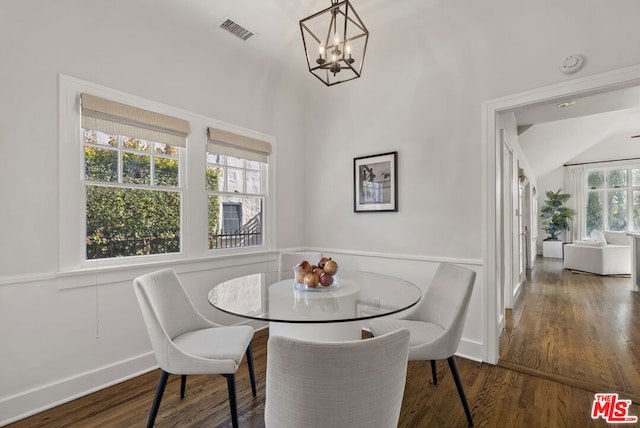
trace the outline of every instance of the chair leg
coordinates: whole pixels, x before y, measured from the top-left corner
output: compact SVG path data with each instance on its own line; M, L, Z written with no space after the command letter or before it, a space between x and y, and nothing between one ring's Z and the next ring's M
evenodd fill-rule
M461 382L455 361L455 356L450 356L447 360L449 364L462 404L467 418L468 420L469 426L474 426L472 418L467 402L463 388L462 382Z
M154 399L148 421L147 428L152 428L155 422L156 417L158 412L160 403L166 386L169 375L169 373L162 370L161 371L160 377L158 382Z
M435 360L432 360L430 361L431 365L432 375L434 385L437 385L437 379L436 368L436 364Z
M181 387L180 398L183 399L185 395L186 383L186 381L187 375L181 375Z
M229 400L232 420L232 424L233 428L238 428L237 405L236 401L235 380L235 374L223 374L227 379Z
M252 350L252 345L250 342L249 344L246 351L246 355L248 366L249 371L253 397L256 397L256 388L254 368Z

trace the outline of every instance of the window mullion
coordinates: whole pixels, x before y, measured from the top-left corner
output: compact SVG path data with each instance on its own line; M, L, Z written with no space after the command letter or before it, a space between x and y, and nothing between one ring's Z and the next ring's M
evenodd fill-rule
M609 198L609 194L608 196L609 190L605 187L604 191L603 192L603 222L602 227L603 231L608 229L608 224Z
M123 177L124 175L123 170L124 162L123 155L124 153L122 149L123 149L123 143L124 137L122 136L118 136L118 183L123 183Z
M628 181L627 194L627 229L628 231L633 230L633 224L634 226L633 217L633 189L631 185L630 181Z
M155 161L153 148L150 153L149 159L150 165L150 185L153 186L156 184L155 177Z

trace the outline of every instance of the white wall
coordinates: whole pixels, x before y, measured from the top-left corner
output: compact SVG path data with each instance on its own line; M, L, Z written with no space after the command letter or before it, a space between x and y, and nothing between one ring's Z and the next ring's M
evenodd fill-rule
M439 262L449 261L472 266L483 278L483 171L481 135L481 102L500 96L640 63L635 21L640 5L636 0L619 0L614 8L602 2L576 0L517 3L506 0L483 2L402 2L403 14L390 15L381 2L365 3L359 13L369 17L371 35L363 78L327 89L308 73L302 76L281 69L276 57L260 56L257 62L231 44L217 45L214 38L180 27L166 11L167 1L157 8L144 1L106 2L94 0L6 0L0 3L0 149L0 228L0 336L4 342L0 350L0 423L147 369L152 359L138 311L132 301L130 282L135 275L151 267L58 277L57 272L58 226L57 149L57 78L62 73L277 137L277 248L308 247L338 254L347 262L371 270L389 271L424 285ZM397 150L399 154L399 212L353 214L353 157ZM193 296L200 296L209 280L234 273L222 268L229 262L257 270L275 264L275 257L268 253L255 256L175 265ZM465 354L481 358L486 352L486 286L481 280L476 285L465 331ZM557 71L561 59L572 53L584 53L588 65L576 76L564 76ZM94 280L102 286L57 290L74 283Z
M609 136L574 158L566 162L567 164L578 163L599 162L626 159L640 159L640 144L637 143L637 140L629 140L630 133L620 133L620 134ZM640 115L635 115L636 123L640 122Z
M452 2L420 7L397 22L388 22L368 28L372 34L362 79L329 88L318 87L308 108L307 155L316 164L333 166L315 169L308 177L307 189L317 195L308 202L309 222L307 234L310 245L358 250L373 249L386 252L454 257L480 258L482 254L482 191L481 102L500 96L571 79L559 72L558 67L567 52L582 51L590 62L580 76L640 62L640 54L632 41L639 38L632 31L620 28L620 20L628 21L620 9L614 16L607 10L587 11L580 2L574 1L557 6L550 2L525 7L505 0L464 5L464 14ZM399 153L399 213L355 214L352 209L353 190L352 181L354 157L397 150ZM575 24L566 24L564 17L580 15ZM398 41L395 32L399 29L410 36ZM609 22L615 34L602 34ZM633 10L640 6L628 1L623 6ZM617 55L603 45L616 45ZM537 18L545 22L543 31Z
M277 199L276 246L297 247L303 245L305 217L289 209L305 185L300 179L303 166L293 160L303 146L304 111L299 107L302 91L295 86L299 76L291 76L286 69L273 72L274 63L253 61L252 56L238 55L238 46L230 42L215 45L214 40L178 32L170 15L158 15L148 2L59 1L3 1L0 5L0 55L3 64L0 79L0 265L0 424L148 369L155 363L130 282L136 275L159 266L153 266L62 275L58 274L58 78L61 73L276 137L275 150ZM249 270L277 266L273 252L247 257L171 264L180 274L193 298L210 317L216 317L206 302L207 287L229 272L228 266L243 265ZM75 283L101 285L73 289ZM254 72L263 66L264 73Z
M504 129L507 135L508 140L512 147L514 152L514 162L516 170L514 174L518 174L517 170L518 166L524 170L524 173L531 185L529 189L529 197L531 201L538 196L533 194L534 187L538 193L538 180L521 146L517 128L517 123L513 112L499 114L497 119L498 127ZM531 239L531 262L535 259L537 235L539 235L538 230L534 230L530 228L529 238ZM533 223L534 213L532 203L528 214ZM517 200L517 190L514 190L514 200ZM539 218L537 223L539 228L540 223Z
M304 115L298 104L299 91L295 87L296 78L268 73L272 64L266 64L267 72L255 78L255 65L247 55L237 56L237 47L232 44L211 45L211 40L186 40L164 30L171 24L171 16L152 16L144 4L104 8L101 2L69 1L58 3L28 2L2 2L2 57L8 66L3 69L1 114L2 160L0 175L3 183L11 183L20 178L20 186L2 186L2 201L8 201L3 212L4 224L11 224L0 246L0 256L4 275L55 271L57 244L57 96L58 74L62 73L271 135L277 135L277 154L283 153L278 170L279 203L284 203L303 187L298 178L301 166L289 159L294 147L302 145ZM293 246L301 244L304 218L284 212L280 221L287 222L277 240L283 245Z
M523 199L529 198L530 201L535 197L532 193L537 184L537 180L521 147L517 127L517 123L513 112L505 112L498 115L496 119L497 129L503 130L507 141L512 150L513 168L511 175L516 181L510 185L511 193L510 197L513 202L512 213L512 227L509 236L511 240L511 250L514 254L510 255L510 262L500 261L504 266L506 276L511 278L511 286L505 286L504 296L505 308L510 309L514 307L524 279L520 277L518 253L520 244L520 233L518 221L519 173L518 168L522 169L530 184L525 190L529 195L523 195ZM534 216L532 203L526 213L522 214L522 220L529 229L529 243L532 255L528 261L529 265L535 259L537 234L532 232L531 223ZM502 145L502 141L498 141L498 146ZM505 248L506 255L510 248ZM510 297L505 293L511 293ZM523 206L523 210L528 208Z
M307 188L316 196L307 200L308 218L306 240L311 247L322 249L338 249L429 260L473 263L484 258L483 225L484 204L489 198L483 192L482 102L503 96L639 63L640 52L634 47L639 35L620 27L622 21L632 25L626 13L640 11L640 4L627 1L615 13L590 2L588 7L576 0L559 4L548 1L524 5L503 0L494 0L475 4L451 2L413 4L401 19L375 21L368 28L372 34L362 79L332 88L319 88L313 92L313 102L308 106L307 157L317 164L332 167L315 169L307 176ZM399 212L395 213L353 213L353 157L398 151ZM559 63L569 54L577 52L584 54L589 64L578 75L566 76L559 72ZM487 324L487 311L475 310L468 315L473 325ZM495 284L485 284L476 289L479 303L490 297L487 289ZM479 340L486 346L489 342L490 325Z

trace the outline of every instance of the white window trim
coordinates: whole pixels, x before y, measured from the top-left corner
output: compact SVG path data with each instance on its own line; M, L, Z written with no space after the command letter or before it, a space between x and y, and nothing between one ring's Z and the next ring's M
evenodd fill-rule
M274 137L153 101L72 77L59 74L59 157L58 161L59 201L59 252L58 271L62 273L114 267L152 264L167 261L193 260L270 251L275 247L276 226L275 215L276 193L271 183L275 183L276 157L273 152L270 156L267 170L264 215L264 246L221 249L212 254L207 245L207 195L205 183L207 128L212 125L228 131L269 142L275 147L276 142ZM186 186L183 192L181 236L182 242L180 253L134 256L122 258L85 260L85 238L83 157L82 159L79 94L84 92L190 121L191 133L188 137L187 148L180 157L181 178L185 179Z
M629 171L633 169L640 169L640 160L624 160L626 161L599 163L594 164L584 170L585 178L585 193L599 193L603 195L603 230L608 230L608 213L607 200L606 196L608 192L625 190L627 193L627 231L633 231L633 217L632 213L633 207L633 190L640 190L640 186L632 186L632 178L629 173L627 177L627 186L618 188L608 187L608 180L607 173L612 170L616 170L625 169ZM603 172L604 176L604 180L603 187L599 189L589 189L586 176L592 172ZM585 203L583 208L585 217L587 212L586 207L589 198L585 197ZM586 229L581 232L586 235Z

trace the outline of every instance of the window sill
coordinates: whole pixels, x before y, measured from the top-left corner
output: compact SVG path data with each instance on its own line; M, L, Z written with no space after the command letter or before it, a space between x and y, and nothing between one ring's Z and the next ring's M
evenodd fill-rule
M129 281L138 276L158 269L173 268L179 273L196 272L252 264L277 262L279 252L265 249L249 252L245 250L241 252L237 251L218 255L210 254L216 250L211 250L206 257L195 259L175 259L170 261L166 260L133 264L129 263L117 265L110 264L91 268L84 268L59 272L56 276L59 290L63 290L125 282Z

